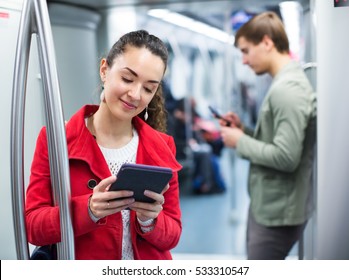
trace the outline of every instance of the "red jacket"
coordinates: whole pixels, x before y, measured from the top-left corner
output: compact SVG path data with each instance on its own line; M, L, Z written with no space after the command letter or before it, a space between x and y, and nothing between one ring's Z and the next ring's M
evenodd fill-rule
M91 220L88 211L88 199L93 192L88 187L88 181L94 178L97 182L111 175L107 164L95 140L85 125L85 117L90 116L97 111L98 106L87 105L77 112L66 125L66 131L70 172L71 194L72 220L75 239L75 259L121 259L122 243L122 219L120 213L108 216L95 223ZM139 143L136 160L137 163L169 167L173 169L174 175L170 182L170 189L164 194L165 198L164 209L159 214L153 231L146 233L142 232L136 219L135 211L131 211L130 224L131 236L135 259L171 259L170 250L178 244L181 233L181 216L179 202L178 172L181 167L175 157L175 144L172 137L153 129L139 118L135 116L133 123L139 135ZM44 127L39 134L31 169L30 182L27 190L26 203L26 220L28 240L33 245L44 245L60 242L61 238L58 206L52 207L53 203L51 188L50 172L48 155L46 129Z

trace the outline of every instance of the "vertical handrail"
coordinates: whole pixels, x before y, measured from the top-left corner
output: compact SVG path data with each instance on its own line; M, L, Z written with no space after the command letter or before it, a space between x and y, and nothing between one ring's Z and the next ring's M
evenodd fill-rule
M69 166L65 131L65 127L60 94L52 34L46 0L24 0L16 53L13 87L12 110L11 121L12 127L11 138L11 173L13 189L12 198L17 255L18 259L29 259L24 213L24 169L23 165L25 100L27 75L31 38L32 33L38 36L38 46L41 76L43 77L45 112L47 131L51 181L53 191L54 203L60 207L61 241L58 245L58 259L75 259L74 248L74 237L71 218L70 195L70 185Z
M31 29L29 2L25 1L23 6L20 23L17 45L14 71L11 120L11 170L12 192L12 203L17 257L19 259L28 259L29 255L24 214L24 205L25 201L24 196L24 167L23 160L24 156L23 149L24 145L23 141L24 127L25 97L25 82L27 79L27 75L31 36L30 28Z
M316 192L317 183L316 180L316 176L317 170L316 172L317 164L317 140L315 140L314 148L314 152L313 171L313 184L312 189L313 187L313 192ZM305 256L304 243L305 240L304 235L304 231L303 231L300 237L298 244L298 258L299 260L303 260ZM317 63L315 62L307 62L309 63L304 63L302 66L303 71L305 72L311 69L316 69L317 67Z

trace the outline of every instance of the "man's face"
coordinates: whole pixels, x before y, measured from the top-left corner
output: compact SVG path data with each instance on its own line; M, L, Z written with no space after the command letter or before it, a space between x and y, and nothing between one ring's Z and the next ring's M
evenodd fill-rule
M260 75L265 73L269 71L268 55L267 46L264 40L263 40L259 43L256 45L253 43L247 40L243 37L238 38L237 46L241 50L243 63L244 64L248 65L257 75Z

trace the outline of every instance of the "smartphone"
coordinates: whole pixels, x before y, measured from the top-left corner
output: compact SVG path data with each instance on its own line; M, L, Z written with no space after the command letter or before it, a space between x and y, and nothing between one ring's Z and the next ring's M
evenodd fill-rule
M116 174L117 179L110 187L109 191L125 190L129 190L134 192L133 196L136 201L147 202L151 203L155 201L154 200L144 195L144 190L150 190L159 193L164 189L171 179L173 174L172 169L165 167L154 166L150 165L138 164L126 163L121 166L119 171L117 175Z
M217 118L225 121L226 122L226 126L230 126L231 122L225 119L216 109L209 105L208 107L211 112L215 118Z

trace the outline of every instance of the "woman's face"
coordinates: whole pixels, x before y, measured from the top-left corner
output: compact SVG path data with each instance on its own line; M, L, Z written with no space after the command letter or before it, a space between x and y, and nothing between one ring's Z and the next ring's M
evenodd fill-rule
M156 92L163 77L165 66L161 58L153 54L145 48L138 48L128 46L124 53L115 58L112 67L108 65L104 58L101 62L100 71L101 79L104 85L105 101L113 116L121 120L130 120L144 110L147 105L149 104Z

